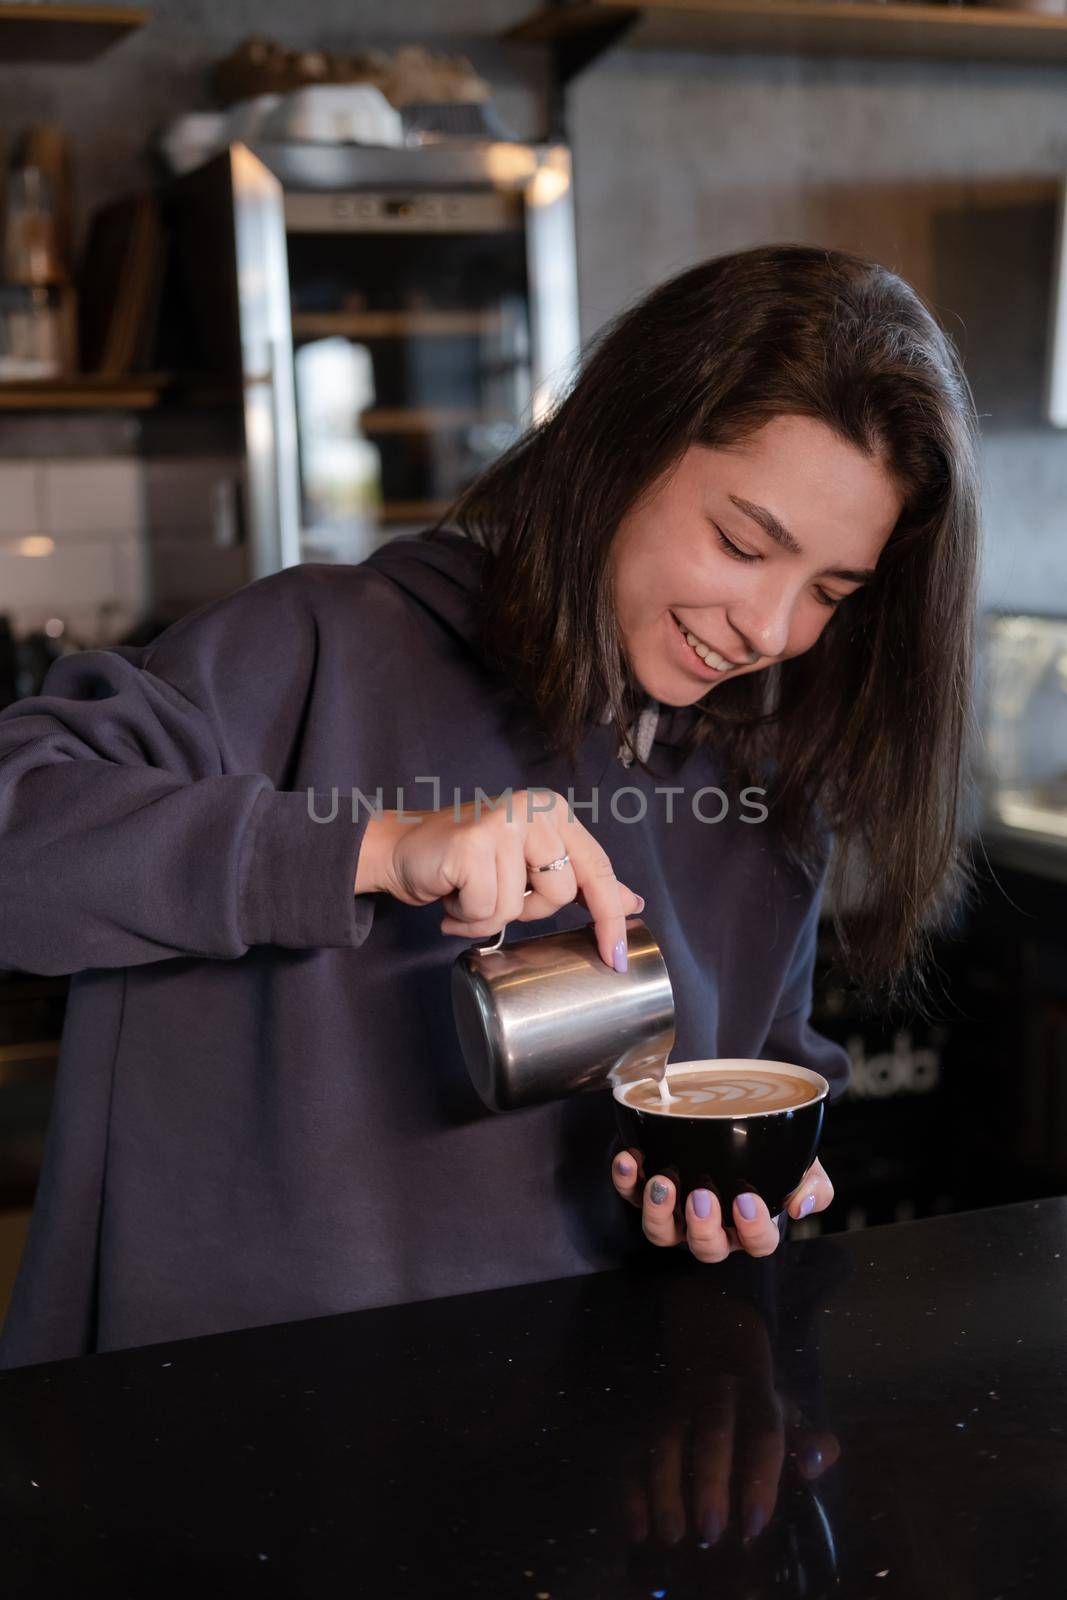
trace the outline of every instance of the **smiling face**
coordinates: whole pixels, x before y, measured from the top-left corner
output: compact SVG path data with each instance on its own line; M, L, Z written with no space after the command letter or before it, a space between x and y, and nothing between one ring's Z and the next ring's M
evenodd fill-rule
M800 416L778 416L740 444L725 448L689 447L678 462L623 519L612 545L611 560L617 620L632 673L646 693L665 705L684 706L700 700L714 684L801 654L815 643L837 606L871 574L900 514L904 500L883 463L842 440L822 423Z

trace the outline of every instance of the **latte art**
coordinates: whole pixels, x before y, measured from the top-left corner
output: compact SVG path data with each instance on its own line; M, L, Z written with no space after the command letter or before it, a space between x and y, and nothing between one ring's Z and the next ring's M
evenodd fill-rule
M643 1080L627 1089L622 1097L625 1104L642 1111L681 1117L732 1116L788 1110L819 1098L819 1090L811 1081L783 1072L761 1072L756 1069L707 1069L672 1075L669 1068L666 1079L669 1099L662 1098L660 1086L655 1080Z

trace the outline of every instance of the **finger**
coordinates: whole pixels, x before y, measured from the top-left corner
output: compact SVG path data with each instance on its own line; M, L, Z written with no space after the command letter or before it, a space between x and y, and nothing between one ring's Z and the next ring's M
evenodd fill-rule
M834 1199L834 1187L821 1163L817 1159L809 1169L803 1180L788 1201L787 1208L791 1217L796 1221L809 1215L826 1210Z
M528 885L530 892L525 901L520 920L531 921L555 915L558 910L577 899L577 887L573 867L569 865L563 869L541 872L527 862ZM564 853L563 844L557 842L554 855L549 855L550 847L540 846L537 850L538 858L559 859Z
M510 922L516 922L521 917L526 894L526 864L521 853L504 840L498 847L494 861L494 905L487 917L479 917L475 920L464 920L464 897L461 893L451 894L442 903L446 913L442 921L442 933L463 933L472 938L501 931ZM467 890L467 904L473 903Z
M533 921L553 915L569 900L561 898L554 903L547 895L542 893L537 881L538 874L531 872L530 878L532 892L526 901L520 920ZM637 915L644 911L645 899L620 882L619 887L625 916ZM587 906L584 894L578 887L569 897L574 903ZM554 878L556 874L546 874L545 879Z
M719 1200L709 1189L703 1188L691 1192L685 1205L686 1237L690 1251L700 1262L717 1263L725 1259L731 1252L730 1242L722 1225L722 1214Z
M618 1152L612 1163L612 1179L617 1192L621 1197L639 1209L642 1205L643 1165L642 1152L635 1149Z
M778 1227L771 1218L765 1203L759 1196L750 1191L737 1196L733 1204L733 1218L740 1247L753 1257L766 1257L777 1249L780 1239Z
M531 893L525 898L521 913L515 920L530 922L541 920L555 915L566 902L555 902L545 894L541 893L536 883L531 883Z
M608 855L590 833L575 820L561 827L575 873L576 883L593 918L599 952L606 965L620 972L626 971L627 961L626 913L621 890Z
M673 1182L665 1176L655 1175L644 1187L642 1206L642 1227L646 1237L654 1246L671 1247L681 1242L683 1232L675 1216L676 1191Z
M569 856L568 848L558 829L554 813L552 820L537 815L521 839L528 880L535 893L530 898L545 902L551 909L540 914L547 915L574 901L577 895L577 881L573 861L569 860L561 867L553 867L549 864Z
M465 921L455 914L445 915L440 925L440 932L447 934L456 934L469 938L489 937L494 934L499 934L510 922L529 920L521 910L513 916L495 914L477 923ZM524 909L528 902L524 890L521 904ZM552 915L557 908L549 908L542 915Z
M736 1397L732 1380L722 1377L707 1409L701 1416L694 1434L693 1467L693 1493L694 1515L699 1538L713 1546L730 1521L730 1483L732 1474L736 1417Z
M840 1443L836 1435L829 1433L807 1433L796 1436L794 1451L800 1473L808 1481L815 1481L839 1459L841 1451Z
M470 938L486 936L501 932L510 921L521 920L521 908L526 904L526 889L519 889L519 910L513 915L508 914L506 905L499 904L490 916L475 922L463 920L458 901L458 896L451 896L441 902L446 912L440 925L441 931L447 934L457 934Z
M493 922L497 901L497 854L493 845L480 843L477 849L471 848L465 853L462 866L455 874L460 880L446 900L447 914L442 924L443 931L468 931L474 934L493 931ZM446 924L455 925L446 929Z
M745 1540L758 1537L773 1516L778 1497L780 1480L786 1452L784 1427L779 1424L746 1437L744 1442L741 1472L741 1525Z
M647 1496L635 1474L628 1470L624 1477L622 1498L623 1514L628 1539L633 1543L643 1543L649 1536L650 1522Z
M646 902L644 898L621 881L617 880L625 916L640 914L645 908ZM584 893L579 886L575 898L576 902L589 909Z
M665 1543L676 1544L684 1537L686 1530L685 1502L683 1489L684 1471L683 1427L679 1424L669 1429L658 1441L651 1452L650 1475L650 1492L652 1519L657 1534Z
M498 927L521 918L526 897L528 866L523 852L521 839L509 834L502 838L497 851L497 899L492 916Z

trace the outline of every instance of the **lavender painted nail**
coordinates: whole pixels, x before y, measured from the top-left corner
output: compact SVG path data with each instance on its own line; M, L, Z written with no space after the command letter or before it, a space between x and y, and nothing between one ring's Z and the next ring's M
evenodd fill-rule
M685 1537L686 1525L684 1516L678 1509L669 1509L662 1516L660 1520L660 1531L664 1542L670 1545L676 1545Z
M701 1188L693 1192L692 1197L694 1214L701 1220L705 1220L710 1216L712 1197L709 1190Z
M668 1188L666 1184L657 1178L652 1183L650 1187L650 1196L653 1204L660 1205L666 1200L668 1193Z
M742 1218L747 1221L754 1221L757 1215L757 1199L755 1195L750 1193L744 1193L737 1198L737 1208Z
M746 1540L758 1537L766 1525L766 1514L763 1506L757 1502L750 1507L744 1521L744 1536Z
M616 1163L616 1170L619 1176L625 1180L631 1179L635 1171L632 1161L621 1159Z
M714 1509L709 1509L705 1515L701 1526L701 1530L704 1541L709 1545L716 1544L722 1534L722 1526L720 1517Z
M805 1197L798 1213L798 1219L802 1219L810 1214L814 1208L815 1202L815 1195L809 1195Z
M628 957L626 939L620 939L615 945L613 953L613 960L614 970L619 973L627 972Z

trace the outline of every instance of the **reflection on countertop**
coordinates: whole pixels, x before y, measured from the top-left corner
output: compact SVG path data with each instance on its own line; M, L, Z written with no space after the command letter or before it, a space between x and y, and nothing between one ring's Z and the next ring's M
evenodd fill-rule
M1067 1200L1050 1200L787 1245L773 1258L702 1269L682 1252L644 1254L625 1271L225 1335L0 1374L0 1477L6 1575L13 1593L186 1593L191 1580L239 1594L485 1595L504 1600L791 1595L1037 1597L1057 1591L1067 1553L1067 1373Z

